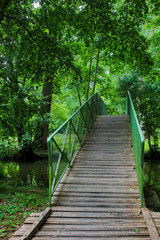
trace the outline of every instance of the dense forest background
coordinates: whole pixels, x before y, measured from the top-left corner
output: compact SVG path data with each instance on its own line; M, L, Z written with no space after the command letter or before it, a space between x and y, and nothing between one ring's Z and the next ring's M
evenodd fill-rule
M19 224L21 224L29 213L35 211L40 211L47 205L48 169L48 160L43 162L40 153L45 153L47 149L47 137L54 131L77 109L94 93L97 91L107 105L108 114L125 114L126 92L130 91L139 120L145 136L145 148L144 181L146 185L146 190L155 190L154 194L147 194L151 196L156 194L157 203L153 206L160 207L160 124L160 0L34 0L0 0L0 7L0 199L0 237L7 239ZM33 186L35 190L29 189L26 185ZM156 200L151 198L148 205Z
M107 106L109 114L123 114L125 110L124 106L126 91L130 90L140 120L151 151L158 150L158 140L160 117L160 44L160 5L158 0L141 1L119 0L103 0L99 1L85 0L74 1L66 0L44 0L36 1L30 0L24 1L2 0L0 4L0 39L1 43L0 66L0 104L1 108L0 117L0 153L1 159L11 154L14 150L19 151L17 158L21 160L30 160L34 157L33 150L38 149L47 149L47 136L65 121L89 96L96 91L102 96Z

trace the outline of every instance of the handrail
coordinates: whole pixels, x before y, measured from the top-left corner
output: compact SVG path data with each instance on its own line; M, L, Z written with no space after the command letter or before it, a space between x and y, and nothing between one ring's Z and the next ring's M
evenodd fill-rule
M51 206L51 198L54 192L68 167L70 167L70 163L81 146L84 139L96 116L99 115L107 115L107 109L101 97L96 93L95 93L69 118L52 134L49 137L47 143L48 143L49 161L49 206Z
M143 171L144 153L144 137L140 126L132 100L129 90L127 93L126 110L126 114L128 114L129 115L131 131L133 147L134 152L136 169L139 187L140 198L141 202L141 207L143 207Z

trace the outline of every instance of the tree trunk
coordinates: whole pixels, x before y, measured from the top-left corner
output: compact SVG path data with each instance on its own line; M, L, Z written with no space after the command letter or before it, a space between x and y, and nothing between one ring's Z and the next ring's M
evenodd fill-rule
M98 67L99 59L100 49L98 49L97 58L96 66L95 73L94 83L93 90L93 95L95 93L96 79Z
M78 92L79 105L81 106L82 105L81 98L79 91Z
M53 82L48 79L46 79L44 83L43 92L44 102L45 102L44 106L44 110L42 114L44 119L45 115L45 114L49 114L51 109L51 105L52 97L51 92L52 94L52 86ZM42 129L42 139L41 137L42 145L42 149L47 150L47 142L49 127L49 121L44 121Z
M155 29L155 27L151 29L150 36L151 38L153 36Z
M153 27L151 28L150 37L152 37L156 28L157 27ZM155 18L155 16L153 16L153 21Z
M148 136L148 143L151 154L152 152L152 148L151 143L150 136Z
M151 182L151 178L152 168L152 160L150 160L149 172L148 177L148 184L149 186Z
M26 162L33 162L36 156L33 152L32 146L23 146L23 148L19 150L18 157L17 156L18 160Z
M89 93L90 83L91 71L92 63L92 59L93 53L94 43L92 42L91 54L90 61L89 74L88 79L87 92L86 96L86 100L88 100Z
M151 181L152 167L152 158L150 161L149 171L148 178L148 185L150 185ZM148 142L151 155L152 157L152 149L150 140L150 136L148 134Z

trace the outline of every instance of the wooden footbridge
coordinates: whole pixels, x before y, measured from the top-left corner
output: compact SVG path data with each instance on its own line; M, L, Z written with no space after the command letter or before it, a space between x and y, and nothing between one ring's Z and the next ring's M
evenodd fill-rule
M22 239L45 240L49 239L66 240L88 240L109 239L107 240L120 239L136 240L143 239L159 239L157 228L160 229L160 220L154 218L143 205L142 167L143 155L143 140L140 132L138 136L139 127L133 126L135 123L132 116L132 109L130 95L128 95L127 110L128 115L110 116L98 114L106 112L100 99L98 103L101 110L95 109L95 113L93 110L95 104L92 97L88 102L88 107L82 108L62 126L62 128L52 135L49 139L50 169L50 204L51 210L45 211L49 215L45 221L43 220L44 214L33 214L28 218L23 226L13 235L12 240ZM35 230L34 226L39 226L39 231ZM131 130L134 130L134 135L131 136ZM87 112L90 112L90 116L87 116ZM41 228L39 222L43 223ZM55 157L56 165L53 162ZM134 145L135 138L137 143ZM63 141L60 140L63 135ZM58 149L59 154L56 154Z

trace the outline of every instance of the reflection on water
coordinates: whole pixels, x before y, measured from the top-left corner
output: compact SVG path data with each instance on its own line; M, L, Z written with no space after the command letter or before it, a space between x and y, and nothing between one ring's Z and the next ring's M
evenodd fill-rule
M156 161L150 159L146 159L149 161L145 161L144 164L144 173L143 177L144 181L144 193L146 205L149 208L155 211L156 211L160 212L160 187L159 189L160 183L160 163Z
M17 186L25 185L29 186L48 187L48 160L41 160L33 163L15 162L6 162L0 163L0 167L4 168L3 169L4 178L6 181L12 185Z

